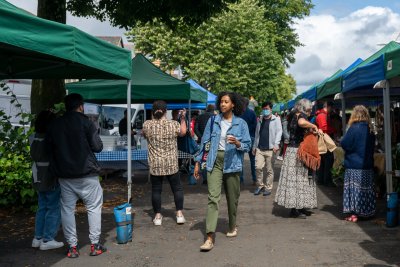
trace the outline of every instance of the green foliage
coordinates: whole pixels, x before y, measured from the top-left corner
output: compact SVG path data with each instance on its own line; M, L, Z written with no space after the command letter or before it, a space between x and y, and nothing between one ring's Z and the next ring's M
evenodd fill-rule
M344 176L345 170L343 166L341 165L340 165L336 168L332 168L331 170L333 181L337 186L342 186L344 182Z
M311 0L260 0L266 8L265 11L265 18L271 21L275 24L277 37L276 44L278 52L284 59L286 64L293 63L295 62L294 56L296 47L300 46L301 44L298 39L298 36L293 28L295 21L294 19L301 19L308 16L313 5Z
M235 91L247 97L252 95L261 102L267 99L274 101L284 101L290 99L295 91L295 82L293 78L285 73L285 57L279 53L277 43L282 37L277 31L277 25L274 21L264 18L267 11L266 7L256 0L242 0L237 3L227 5L227 10L196 27L189 26L180 19L173 20L177 26L173 29L158 20L146 24L140 23L127 34L129 39L135 42L136 49L146 54L161 60L161 68L167 70L180 66L186 76L195 79L214 93L222 91ZM289 18L294 16L288 13Z
M35 192L31 184L31 163L28 136L32 134L32 130L29 126L32 120L32 115L22 112L21 106L15 94L4 84L0 84L0 86L5 93L13 98L10 102L21 112L16 115L21 117L20 126L13 126L11 123L11 117L6 114L3 110L0 110L0 206L13 207L34 207L36 201Z
M182 0L153 0L149 1L129 0L77 0L68 0L67 7L72 14L77 16L94 17L102 21L109 19L113 26L128 27L134 26L139 22L147 22L151 21L155 18L166 23L172 27L175 22L170 18L178 17L188 24L195 25L200 23L209 18L216 13L220 12L225 8L227 3L237 1L235 0L198 0L194 1Z

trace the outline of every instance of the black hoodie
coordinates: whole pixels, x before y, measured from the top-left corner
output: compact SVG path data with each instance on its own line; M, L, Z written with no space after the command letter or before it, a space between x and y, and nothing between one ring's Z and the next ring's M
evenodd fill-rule
M93 122L89 120L87 116L79 112L71 111L66 113L61 117L56 119L50 127L47 137L50 151L50 165L51 171L57 178L81 178L93 176L97 176L99 172L100 168L94 153L102 152L103 144L98 134L96 127Z

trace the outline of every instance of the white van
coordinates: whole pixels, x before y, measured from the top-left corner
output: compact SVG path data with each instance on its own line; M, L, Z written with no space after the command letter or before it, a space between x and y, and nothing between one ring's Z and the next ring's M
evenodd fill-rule
M100 111L99 122L101 129L101 135L110 135L119 136L119 128L118 126L120 121L124 116L124 112L128 106L125 104L108 104L100 106ZM131 104L131 123L134 129L141 129L146 117L144 106L144 104Z
M21 104L21 109L15 107L15 103L11 103L12 97L6 94L6 92L1 90L0 93L0 109L4 111L7 115L12 117L10 120L13 126L21 126L20 123L21 117L16 115L21 112L27 113L31 113L30 102L31 80L19 79L14 80L3 80L2 82L6 83L6 84L16 96L18 103Z

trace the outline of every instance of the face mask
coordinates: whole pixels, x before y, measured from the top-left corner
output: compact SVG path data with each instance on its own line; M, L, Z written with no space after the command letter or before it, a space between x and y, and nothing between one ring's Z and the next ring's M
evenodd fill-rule
M267 117L271 115L271 110L265 109L263 110L262 111L262 116L263 116Z

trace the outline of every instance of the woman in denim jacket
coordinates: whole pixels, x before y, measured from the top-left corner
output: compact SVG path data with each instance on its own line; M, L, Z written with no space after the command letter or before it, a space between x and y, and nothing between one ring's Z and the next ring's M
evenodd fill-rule
M239 117L243 111L243 102L239 94L232 92L222 92L218 95L217 104L220 114L209 119L201 141L201 151L203 151L204 144L211 140L210 148L206 163L208 187L208 205L206 223L207 241L199 248L203 251L208 251L213 248L214 240L214 234L217 225L219 206L221 195L222 183L224 186L228 206L229 224L229 230L226 237L233 237L237 236L236 218L238 202L240 194L240 175L242 170L244 153L249 151L251 147L251 140L248 129L247 123ZM200 179L200 163L202 156L200 153L195 159L196 163L194 173L196 179ZM211 130L211 122L213 122L212 131Z

